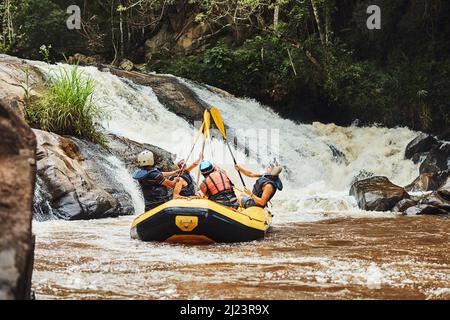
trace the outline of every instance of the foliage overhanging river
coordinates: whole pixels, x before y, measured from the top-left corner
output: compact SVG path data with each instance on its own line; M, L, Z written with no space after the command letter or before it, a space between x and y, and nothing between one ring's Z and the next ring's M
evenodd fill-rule
M209 104L219 107L227 125L235 129L271 129L272 145L277 146L254 159L250 144L248 153L238 151L238 158L251 169L258 169L279 153L279 159L286 168L283 177L286 188L273 199L273 229L265 240L246 244L199 246L194 247L154 243L144 243L130 239L129 230L133 216L100 220L67 222L54 220L43 222L34 221L33 226L37 239L33 284L38 298L66 299L77 298L199 299L248 298L256 299L379 298L450 298L450 260L448 252L450 219L438 217L402 217L394 213L362 212L348 192L352 179L362 171L386 176L399 185L407 185L417 176L418 167L402 157L405 147L417 134L405 128L344 128L323 124L302 125L283 119L254 101L224 96L179 78ZM180 156L186 156L193 141L196 129L161 105L150 88L137 85L91 67L81 69L96 81L95 101L107 109L110 118L102 124L106 131L138 141L156 145ZM118 159L112 159L120 169L117 173L133 199L136 214L143 212L143 201L139 191ZM208 148L207 155L225 155L223 143L216 139ZM236 182L240 181L230 165L231 159L225 158L222 164ZM58 67L32 62L45 72L56 72Z

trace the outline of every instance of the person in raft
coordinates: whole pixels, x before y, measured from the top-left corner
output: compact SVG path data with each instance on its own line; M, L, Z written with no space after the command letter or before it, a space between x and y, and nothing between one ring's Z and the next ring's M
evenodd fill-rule
M200 189L203 195L207 196L208 199L225 206L231 207L235 209L239 207L238 201L233 187L234 186L226 172L219 168L214 166L210 161L202 161L200 164L200 171L204 178L203 182L200 185Z
M270 164L265 170L263 174L259 174L253 173L245 169L238 165L235 166L235 169L243 174L248 177L253 178L258 178L253 188L253 191L251 192L247 189L243 192L247 195L239 197L239 203L241 207L246 208L255 206L263 208L266 207L268 202L272 199L278 189L281 191L283 189L283 185L279 177L279 176L282 171L282 167L274 164Z
M177 174L180 178L174 189L173 196L174 199L181 197L191 197L196 196L196 186L193 178L190 173L194 169L200 164L200 160L194 161L188 168L185 161L186 160L182 159L175 162L178 169Z
M177 173L175 172L163 172L155 165L153 152L146 150L138 154L137 158L139 169L133 173L133 177L139 184L142 190L145 204L145 211L148 211L170 200L170 196L167 188L175 188L177 182L180 178L177 178L171 181L167 178Z

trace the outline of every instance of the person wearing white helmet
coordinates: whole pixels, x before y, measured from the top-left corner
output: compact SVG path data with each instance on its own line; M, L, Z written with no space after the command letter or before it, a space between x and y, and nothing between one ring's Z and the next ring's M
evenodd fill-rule
M248 177L253 178L258 178L253 188L252 192L246 189L243 196L239 197L239 202L241 207L246 208L255 206L265 208L267 204L273 197L278 189L280 192L283 188L283 185L279 177L279 176L282 171L282 167L275 163L276 164L269 164L266 168L264 173L260 174L251 172L245 169L238 165L235 166L235 169L243 174Z
M170 200L170 196L167 188L175 188L178 179L171 181L166 178L167 177L174 174L174 172L162 172L159 168L155 166L154 155L151 151L146 150L138 154L137 158L139 169L134 172L133 177L140 184L144 198L145 206L145 210L148 211Z

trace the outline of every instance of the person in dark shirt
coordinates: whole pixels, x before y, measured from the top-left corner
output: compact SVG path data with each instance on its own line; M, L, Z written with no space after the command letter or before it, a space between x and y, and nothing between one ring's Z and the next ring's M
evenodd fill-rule
M253 207L255 206L263 208L267 206L267 204L273 197L277 191L283 189L283 185L279 177L279 176L282 171L282 167L278 165L272 164L265 169L265 172L262 174L254 173L245 169L238 165L235 166L235 169L243 174L248 177L257 179L252 192L246 189L239 199L240 206L244 208Z
M196 185L193 178L190 173L194 169L200 164L200 160L195 161L189 166L187 166L185 160L181 159L176 162L178 170L178 175L180 179L174 189L173 196L174 199L180 197L191 197L196 196Z
M140 168L134 172L133 177L139 184L143 194L145 205L145 211L148 211L170 200L168 188L174 188L179 179L177 178L172 181L168 180L166 177L174 174L174 172L162 172L159 168L155 167L154 160L154 154L150 151L147 150L140 153L137 157L138 163Z

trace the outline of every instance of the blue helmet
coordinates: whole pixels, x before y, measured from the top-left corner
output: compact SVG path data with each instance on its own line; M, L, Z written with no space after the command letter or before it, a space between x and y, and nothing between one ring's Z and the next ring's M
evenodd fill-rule
M210 161L205 160L201 162L199 167L202 174L206 174L210 173L214 170L214 166L213 165Z

